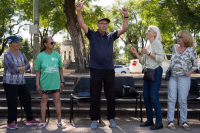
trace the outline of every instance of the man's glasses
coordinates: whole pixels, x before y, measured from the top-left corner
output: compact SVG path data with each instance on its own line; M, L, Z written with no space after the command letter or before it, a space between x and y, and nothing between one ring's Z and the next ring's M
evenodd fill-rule
M179 36L176 37L180 39L180 38L184 38L183 37Z
M108 23L98 23L102 25L108 26Z
M55 46L56 42L52 42L49 44L53 45L54 44Z

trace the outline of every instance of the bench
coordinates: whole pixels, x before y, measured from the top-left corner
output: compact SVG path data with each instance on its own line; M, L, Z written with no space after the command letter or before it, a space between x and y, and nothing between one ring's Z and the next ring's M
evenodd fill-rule
M90 94L89 96L90 88L90 77L76 77L74 81L74 93L71 93L70 100L70 124L73 117L73 100L76 99L77 99L78 105L82 107L89 107L90 105ZM134 81L133 77L115 77L115 87L122 87L122 85L130 86L134 88ZM141 122L143 122L142 111L141 95L137 96L139 97L133 98L135 97L131 97L115 98L118 99L136 99L135 112L135 117L137 117L137 110L138 98L140 101L140 112ZM101 114L99 116L99 123L101 123ZM101 110L101 105L99 106L100 110ZM80 93L83 96L79 96ZM77 81L77 80L79 80L78 84ZM101 113L101 111L99 112ZM87 93L84 93L85 92Z
M36 92L36 83L35 85L36 81L36 77L34 76L35 77L30 76L27 76L26 78L25 76L25 80L27 88L30 93L32 92ZM48 117L50 117L49 108L49 101L47 101L47 111ZM21 119L23 119L23 111L21 102L20 100L21 114ZM41 96L31 96L31 99L41 99Z

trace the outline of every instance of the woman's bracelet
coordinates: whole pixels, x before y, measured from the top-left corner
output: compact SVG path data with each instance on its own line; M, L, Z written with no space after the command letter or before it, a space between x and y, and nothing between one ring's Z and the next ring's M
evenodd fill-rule
M37 83L36 86L39 86Z

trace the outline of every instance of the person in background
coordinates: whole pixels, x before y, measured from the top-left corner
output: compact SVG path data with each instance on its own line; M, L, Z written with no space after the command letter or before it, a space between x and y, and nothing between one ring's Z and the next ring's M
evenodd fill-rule
M101 95L102 85L102 80L104 83L104 90L107 101L107 114L110 125L110 127L116 127L116 124L114 120L115 116L115 74L113 60L113 43L119 36L127 31L128 27L128 10L129 9L125 8L120 9L124 16L123 25L121 29L115 31L110 33L106 32L108 28L108 24L110 23L110 20L106 18L100 18L97 24L98 28L97 32L92 30L84 23L83 18L81 12L84 3L79 2L76 4L77 16L78 22L80 27L82 28L90 42L90 60L89 64L90 74L90 94L91 98L90 107L90 116L92 121L91 128L96 130L97 126L97 121L99 118L99 111Z
M7 41L10 48L4 55L4 67L3 80L3 84L6 96L8 108L8 115L7 128L12 129L17 129L18 127L15 123L16 118L17 120L17 106L18 96L24 108L24 110L26 114L26 120L25 124L28 125L35 125L39 123L41 123L40 122L34 119L32 115L31 104L31 96L29 92L28 91L24 77L24 72L30 68L30 65L24 53L20 51L19 52L20 46L20 37L19 39L16 35L12 35L7 38Z
M159 100L159 92L162 79L162 76L163 70L161 66L164 59L163 51L163 47L161 41L161 36L159 28L151 25L148 29L146 33L146 38L148 39L148 43L146 48L142 48L141 52L143 55L143 60L137 52L137 50L133 47L131 48L131 52L135 54L137 58L142 65L145 65L146 68L152 69L156 69L155 77L153 78L156 80L152 81L144 80L143 85L143 96L146 109L147 117L147 121L139 126L143 127L150 126L152 126L150 128L151 130L155 130L163 128L162 120L161 107ZM153 108L154 106L155 111L156 121L155 125L154 126L153 117ZM152 108L152 103L153 105L153 107Z
M61 54L59 54L53 50L54 48L55 43L52 37L47 37L43 38L43 47L40 54L37 56L36 63L36 68L35 66L36 74L36 84L37 88L36 89L37 93L41 95L41 100L40 104L42 121L36 128L39 129L43 128L47 126L47 123L45 123L46 109L46 107L48 99L48 94L52 93L53 97L54 104L55 104L58 121L57 127L62 128L66 128L66 124L63 122L61 122L61 110L60 93L63 91L64 87L64 81L62 65L62 61L60 55Z
M197 53L195 47L194 49L195 42L193 37L188 31L184 30L178 32L177 37L177 42L178 43L173 46L172 53L171 64L169 69L171 69L171 75L168 84L168 113L167 117L168 123L168 128L173 130L176 129L174 123L173 124L174 116L175 105L177 98L177 93L178 95L178 100L180 107L180 117L182 124L183 128L186 130L190 130L190 128L187 122L187 98L189 93L191 81L191 74L198 68L197 57Z

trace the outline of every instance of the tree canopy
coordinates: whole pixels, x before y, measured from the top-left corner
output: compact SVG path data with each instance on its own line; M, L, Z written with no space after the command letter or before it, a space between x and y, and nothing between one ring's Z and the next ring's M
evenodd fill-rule
M162 38L162 42L165 53L172 53L172 47L177 41L176 36L179 30L188 30L194 37L197 45L195 46L198 54L200 54L200 0L122 0L115 0L112 5L103 8L103 7L95 5L91 5L91 2L96 0L84 0L84 6L82 10L82 13L85 24L92 30L97 30L97 22L100 17L108 17L111 21L108 28L108 32L110 32L121 28L123 23L123 16L119 10L121 7L127 7L129 11L129 26L127 32L120 36L125 45L121 49L125 50L122 60L126 60L128 62L135 57L130 51L130 47L134 46L139 52L141 47L147 43L146 35L146 31L149 25L154 25L160 28ZM78 23L75 7L77 0L40 0L39 8L40 12L39 32L41 41L44 36L53 36L60 31L68 32L72 41L74 49L77 71L81 73L85 72L85 68L90 51L89 42L84 33L81 29ZM0 23L0 40L1 46L0 55L1 55L6 45L6 35L18 33L19 30L15 33L13 29L17 24L20 29L24 24L20 23L25 21L31 24L33 20L33 0L0 0L0 12L1 16ZM113 55L114 59L119 58L119 50L118 41L117 40L114 45L114 53Z

